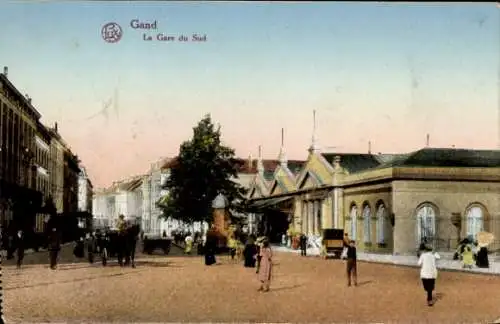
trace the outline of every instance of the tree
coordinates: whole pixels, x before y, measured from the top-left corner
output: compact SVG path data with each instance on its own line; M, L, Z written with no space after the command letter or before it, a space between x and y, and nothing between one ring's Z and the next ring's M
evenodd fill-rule
M200 221L212 222L212 202L219 193L224 194L231 206L238 207L238 203L242 201L246 190L231 179L238 178L239 163L236 159L232 148L222 145L221 139L220 125L216 129L209 114L205 116L193 129L193 135L192 139L183 143L180 147L180 151L175 163L171 166L170 175L164 187L168 191L168 195L159 207L163 210L163 217L176 219L189 223Z

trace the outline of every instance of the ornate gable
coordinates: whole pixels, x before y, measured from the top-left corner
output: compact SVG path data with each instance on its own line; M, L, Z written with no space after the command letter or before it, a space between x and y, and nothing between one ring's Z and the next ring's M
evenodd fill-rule
M273 184L270 191L270 195L273 195L285 193L287 192L286 188L281 182L279 179L280 178L278 178L273 181Z
M298 189L302 188L301 186L304 182L305 178L307 177L309 172L313 172L314 176L323 183L331 183L333 176L334 171L332 167L324 157L319 154L314 153L310 154L308 159L297 178Z
M315 187L320 186L322 185L321 181L312 171L308 171L305 176L299 184L298 187L298 189L314 188Z

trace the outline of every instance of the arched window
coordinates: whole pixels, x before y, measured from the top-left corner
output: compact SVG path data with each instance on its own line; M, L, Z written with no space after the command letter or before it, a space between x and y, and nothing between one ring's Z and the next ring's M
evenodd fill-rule
M371 209L369 205L365 204L363 208L363 212L364 230L364 242L367 243L371 243Z
M385 231L386 222L385 224L386 218L386 209L384 203L380 203L377 208L377 214L376 212L377 221L376 225L377 229L377 243L382 244L386 244Z
M419 245L423 242L429 244L434 245L435 238L436 234L436 216L437 212L435 207L430 204L426 203L418 207L416 214L417 226L417 245Z
M352 240L356 240L357 236L357 207L356 205L352 205L350 210L351 226L351 238Z
M483 209L479 206L475 206L469 207L466 214L467 230L467 236L472 236L475 240L478 233L484 230L484 213Z

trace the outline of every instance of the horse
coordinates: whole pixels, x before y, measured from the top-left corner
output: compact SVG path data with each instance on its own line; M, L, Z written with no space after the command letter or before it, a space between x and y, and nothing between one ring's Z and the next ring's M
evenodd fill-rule
M135 269L135 254L138 238L141 231L140 225L135 224L131 226L126 229L124 234L119 236L119 240L122 242L119 242L120 248L118 252L118 260L120 265L126 266L130 265ZM123 264L123 259L126 261Z

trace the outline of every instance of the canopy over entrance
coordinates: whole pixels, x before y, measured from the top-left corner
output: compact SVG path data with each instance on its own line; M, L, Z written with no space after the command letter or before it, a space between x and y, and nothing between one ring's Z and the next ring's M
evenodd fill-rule
M275 198L261 199L257 200L248 202L247 207L249 210L259 212L257 211L262 211L270 209L275 209L280 210L289 208L289 202L294 198L292 197L277 197L279 198Z

